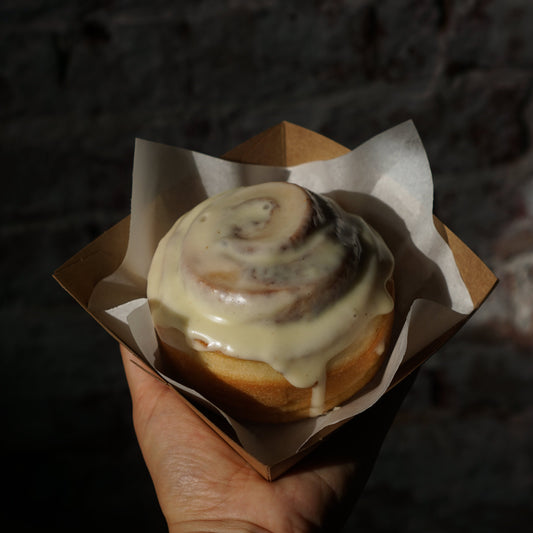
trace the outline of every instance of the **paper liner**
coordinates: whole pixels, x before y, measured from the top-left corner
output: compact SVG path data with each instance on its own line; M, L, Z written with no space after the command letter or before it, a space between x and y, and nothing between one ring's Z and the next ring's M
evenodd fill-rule
M136 140L133 175L131 221L127 252L119 269L98 283L91 296L89 308L105 327L142 355L162 377L186 396L219 412L231 426L244 450L267 466L276 464L298 453L320 432L369 408L388 390L399 367L420 350L461 322L474 310L473 302L458 269L451 249L436 230L433 220L433 185L431 171L423 145L413 123L409 120L378 135L351 152L333 159L285 167L264 166L237 163L187 150L143 140ZM146 279L152 256L160 239L179 216L207 197L238 186L259 183L267 181L289 181L332 197L345 209L361 215L382 235L395 257L396 318L390 355L377 376L365 389L341 406L322 416L289 424L271 425L243 424L231 418L195 391L160 373L156 368L158 346L145 295Z

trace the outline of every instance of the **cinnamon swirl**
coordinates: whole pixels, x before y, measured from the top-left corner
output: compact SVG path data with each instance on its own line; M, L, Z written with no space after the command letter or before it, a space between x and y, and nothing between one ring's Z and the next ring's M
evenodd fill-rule
M273 182L254 186L238 188L207 199L179 219L161 241L154 255L148 278L147 294L154 323L165 360L181 379L237 418L265 422L284 422L321 414L346 400L366 385L378 372L387 347L393 320L393 257L380 236L359 217L345 212L330 199L293 184Z

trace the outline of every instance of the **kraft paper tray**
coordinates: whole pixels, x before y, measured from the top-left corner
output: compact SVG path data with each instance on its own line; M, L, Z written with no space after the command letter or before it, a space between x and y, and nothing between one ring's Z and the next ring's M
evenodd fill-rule
M280 166L291 166L311 161L335 158L349 152L347 148L319 134L287 122L283 122L253 137L225 154L222 158L236 162ZM129 233L129 217L126 217L76 254L54 272L54 277L65 290L119 342L134 350L100 322L88 309L89 298L96 284L119 267L126 251ZM436 228L452 250L460 273L473 301L475 313L497 283L496 277L472 251L438 219L433 217ZM328 435L337 430L337 426L329 427L310 442L297 454L277 464L263 464L244 449L220 420L184 399L192 409L223 439L261 475L269 481L277 478L311 451ZM406 391L389 392L366 412L356 416L352 423L360 424L362 434L378 448ZM444 333L400 366L390 387L401 389L398 385L434 353L469 319L468 315L465 320ZM361 452L360 460L368 473L375 458L375 453ZM402 388L408 387L408 379ZM162 379L155 374L153 378ZM142 356L135 354L142 360Z

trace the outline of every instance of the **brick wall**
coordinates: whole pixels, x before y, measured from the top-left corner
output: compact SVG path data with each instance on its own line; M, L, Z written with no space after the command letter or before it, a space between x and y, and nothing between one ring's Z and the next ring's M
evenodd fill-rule
M4 0L0 5L0 147L3 181L2 209L3 271L2 308L4 373L3 402L8 417L7 468L18 501L27 502L32 512L12 507L11 530L89 531L96 523L101 530L165 530L152 489L134 439L129 414L129 399L115 344L54 283L50 273L67 258L128 212L133 139L137 136L218 155L251 136L285 119L317 131L351 147L408 118L415 119L434 170L436 213L502 278L499 288L467 328L425 365L389 436L363 498L347 527L368 531L499 531L506 527L518 532L526 519L532 520L533 472L533 409L531 399L533 331L533 153L531 148L533 60L533 4L527 0L342 0L292 1L264 0L131 1Z

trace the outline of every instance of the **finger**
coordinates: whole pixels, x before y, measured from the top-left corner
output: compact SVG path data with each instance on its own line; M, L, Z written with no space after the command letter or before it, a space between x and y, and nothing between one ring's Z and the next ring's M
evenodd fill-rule
M121 344L120 349L123 364L132 399L135 402L146 389L157 389L166 386L153 372L148 366Z
M121 344L120 349L126 376L132 400L134 426L142 447L154 429L176 445L185 443L189 444L191 436L200 433L208 433L212 439L211 430L192 410L183 398L165 382L148 366ZM152 431L148 432L148 423Z
M131 396L133 421L136 434L142 449L146 447L147 440L153 432L148 427L153 427L155 422L163 417L169 420L168 427L174 426L176 421L188 416L189 409L176 393L164 382L143 362L121 344L120 349L124 368Z

